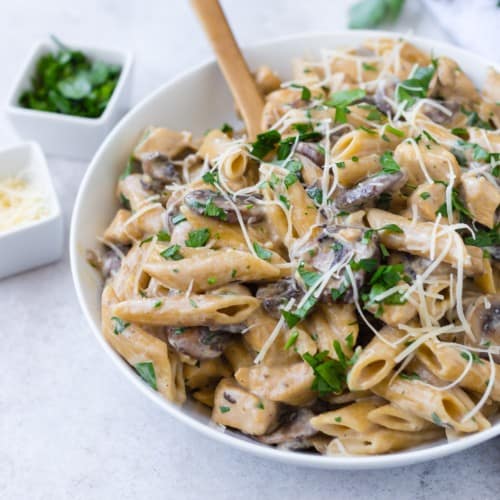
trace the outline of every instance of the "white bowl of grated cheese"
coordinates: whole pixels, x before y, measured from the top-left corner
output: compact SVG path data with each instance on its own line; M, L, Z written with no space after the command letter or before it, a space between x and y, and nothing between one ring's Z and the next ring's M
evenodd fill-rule
M199 137L206 130L224 122L235 123L233 101L222 76L215 62L211 61L190 70L164 85L142 101L118 124L99 149L85 175L75 204L70 237L70 252L73 277L79 301L95 336L114 364L131 383L168 414L206 435L223 443L267 459L277 460L289 464L328 469L370 469L401 466L438 458L463 450L500 435L500 422L496 422L491 428L455 441L442 441L389 455L369 456L320 456L299 452L293 453L265 446L230 430L215 426L207 413L201 410L199 405L189 401L181 407L168 401L141 381L130 367L105 341L100 328L100 300L102 281L86 262L85 249L96 247L96 236L102 234L118 207L115 195L116 182L135 144L149 125L160 125L179 130L190 130ZM368 38L401 38L399 34L376 31L347 31L327 34L302 34L256 45L243 51L251 68L264 64L274 69L285 79L290 76L290 62L293 58L318 53L320 49L359 45ZM471 53L446 44L411 36L404 36L408 41L427 51L453 58L475 81L475 85L481 85L490 62Z
M0 256L0 279L23 271L55 261L61 257L63 248L63 227L61 209L50 176L45 158L38 144L31 142L0 150Z

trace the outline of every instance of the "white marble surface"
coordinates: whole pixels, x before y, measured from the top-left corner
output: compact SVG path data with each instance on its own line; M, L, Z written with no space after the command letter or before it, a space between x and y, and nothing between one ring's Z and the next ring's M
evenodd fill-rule
M500 485L500 439L443 460L394 470L356 473L317 471L265 462L208 440L161 412L125 381L108 361L92 337L75 299L66 252L61 262L0 282L0 499L26 499L185 499L212 498L223 499L327 498L414 499L499 499ZM20 0L9 2L2 0L0 7L0 97L5 95L20 62L35 39L54 32L64 40L129 47L136 55L133 103L172 76L209 55L209 50L185 0L88 0L84 2ZM223 1L241 44L298 31L344 28L346 1L227 0ZM50 167L63 207L68 227L75 193L87 165L50 157ZM398 27L439 39L447 37L415 0L411 0ZM8 145L19 140L0 114L0 145Z

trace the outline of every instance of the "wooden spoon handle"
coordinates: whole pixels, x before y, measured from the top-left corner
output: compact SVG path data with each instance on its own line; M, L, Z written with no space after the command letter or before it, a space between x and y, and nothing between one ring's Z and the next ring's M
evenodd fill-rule
M209 39L217 57L219 65L244 120L249 140L255 140L256 136L260 131L261 118L264 104L255 82L243 57L220 5L218 0L191 0L191 3L199 18Z

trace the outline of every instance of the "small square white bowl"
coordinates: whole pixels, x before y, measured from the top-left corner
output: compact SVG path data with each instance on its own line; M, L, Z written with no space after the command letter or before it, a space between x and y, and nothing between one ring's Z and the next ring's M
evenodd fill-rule
M37 62L42 55L57 50L49 41L40 41L33 47L16 80L9 95L6 107L6 113L12 124L23 138L37 141L46 153L84 160L91 158L105 137L129 106L133 57L131 52L93 48L68 43L69 47L80 50L92 60L98 60L121 66L121 72L116 86L110 100L101 116L97 118L88 118L50 112L39 111L21 107L18 102L20 95L30 87Z
M48 208L48 215L42 219L19 226L5 232L0 232L0 279L26 270L56 261L61 257L63 250L63 222L61 210L44 155L39 145L33 141L8 148L0 150L0 179L13 176L19 176L38 189L45 198Z

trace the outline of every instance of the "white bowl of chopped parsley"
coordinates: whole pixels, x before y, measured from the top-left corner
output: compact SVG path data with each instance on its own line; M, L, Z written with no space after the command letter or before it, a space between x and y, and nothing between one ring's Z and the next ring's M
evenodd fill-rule
M81 159L89 159L128 106L132 56L129 52L77 46L61 42L54 37L51 42L41 41L34 46L15 82L7 103L7 115L21 136L38 141L46 153Z

